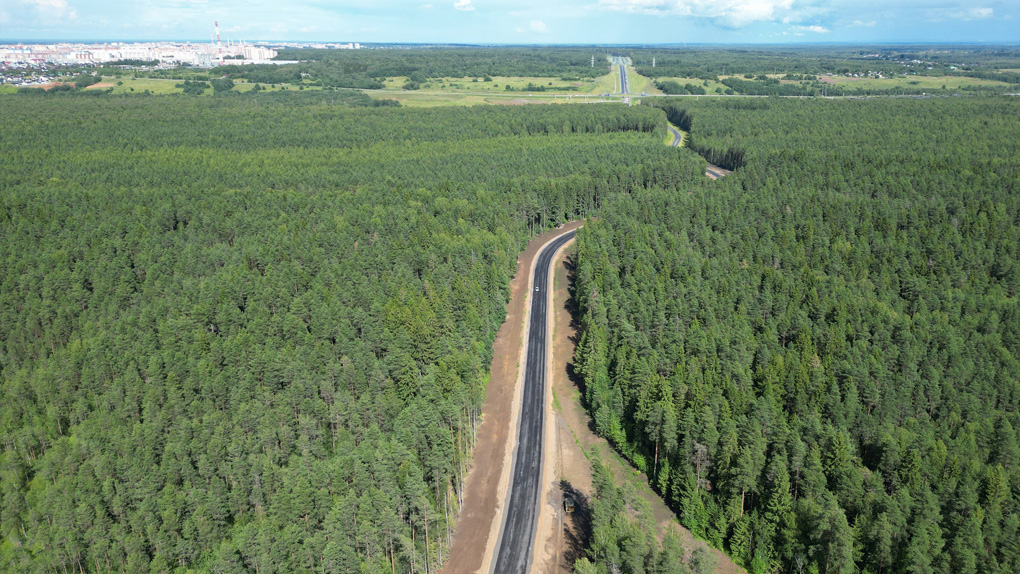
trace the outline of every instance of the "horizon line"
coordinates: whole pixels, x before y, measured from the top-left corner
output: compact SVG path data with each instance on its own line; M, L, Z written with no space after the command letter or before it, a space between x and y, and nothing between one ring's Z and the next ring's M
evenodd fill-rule
M527 43L507 42L472 42L440 41L418 42L341 40L287 40L283 39L257 40L236 39L230 38L230 42L261 43L320 44L336 44L357 43L363 47L370 46L472 47L596 47L663 48L701 46L723 47L728 46L858 46L866 47L875 46L1001 46L1020 47L1020 41L945 41L899 40L865 42L853 41L797 41L775 42L666 42L648 43L634 42L612 43L564 42ZM126 43L149 43L166 42L199 44L210 43L210 40L160 38L156 39L97 39L63 38L8 39L0 37L0 45L17 44L42 44L65 43L91 44Z

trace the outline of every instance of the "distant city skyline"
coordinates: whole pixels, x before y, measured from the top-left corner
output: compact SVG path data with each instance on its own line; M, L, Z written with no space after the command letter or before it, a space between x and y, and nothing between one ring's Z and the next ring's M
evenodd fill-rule
M264 0L13 0L0 7L0 41L94 41L211 40L214 20L220 22L222 40L316 42L522 44L830 43L1020 43L1020 0L698 0L568 0L557 2L534 0L395 0L389 1L355 0L331 2L320 0L291 0L286 3Z

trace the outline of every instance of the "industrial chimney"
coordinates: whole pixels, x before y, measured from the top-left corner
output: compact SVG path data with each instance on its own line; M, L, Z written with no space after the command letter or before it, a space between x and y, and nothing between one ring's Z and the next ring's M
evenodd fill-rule
M221 65L223 64L223 60L222 49L220 41L220 36L218 24L218 21L214 21L215 29L217 50L218 54L218 58Z

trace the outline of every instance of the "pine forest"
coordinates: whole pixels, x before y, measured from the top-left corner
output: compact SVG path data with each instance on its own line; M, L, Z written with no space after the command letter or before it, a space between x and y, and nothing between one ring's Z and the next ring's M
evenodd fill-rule
M592 454L590 527L573 570L580 574L701 574L715 571L718 549L751 574L1007 574L1020 572L1020 109L1015 51L959 47L972 66L934 56L930 74L976 84L931 89L910 77L888 88L831 79L890 72L916 56L906 48L854 49L612 51L570 47L410 48L405 51L281 50L299 64L139 70L123 87L119 68L78 76L81 85L0 92L0 573L257 573L434 574L449 561L478 437L496 334L506 317L517 260L533 237L568 222L585 221L568 255L578 334L570 368L592 428L649 485L685 529L717 550L694 549L673 534L659 536L653 514ZM620 72L653 93L601 102L549 95L545 105L475 105L440 91L499 80L503 91L608 90ZM724 178L705 177L713 165L728 170Z

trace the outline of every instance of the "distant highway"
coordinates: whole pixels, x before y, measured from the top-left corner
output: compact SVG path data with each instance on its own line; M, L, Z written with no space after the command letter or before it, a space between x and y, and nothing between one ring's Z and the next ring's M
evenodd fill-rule
M535 540L540 500L547 363L547 341L549 272L555 252L574 237L576 231L570 231L547 244L538 255L534 270L524 378L519 430L512 470L509 501L506 505L493 568L493 574L528 574Z
M623 62L619 66L620 78L621 94L625 95L629 93L629 89L626 66Z

